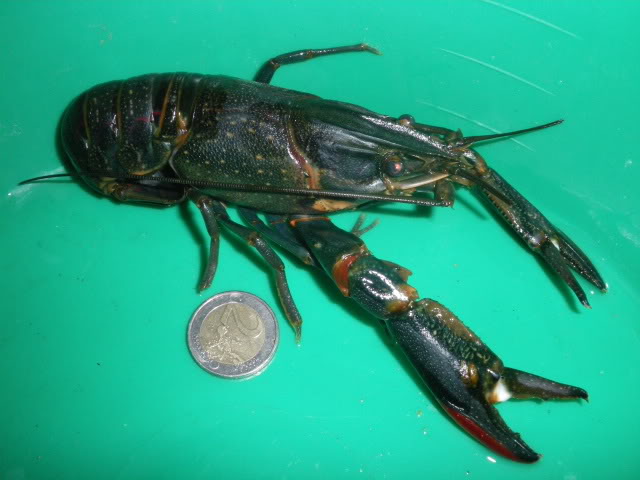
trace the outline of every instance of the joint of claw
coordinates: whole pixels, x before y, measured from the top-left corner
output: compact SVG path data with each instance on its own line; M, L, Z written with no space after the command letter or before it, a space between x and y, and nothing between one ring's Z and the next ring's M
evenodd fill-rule
M332 276L338 287L344 296L346 297L350 296L349 281L349 272L354 263L361 257L370 255L370 253L366 247L363 244L358 251L348 253L342 256L342 258L337 261L333 267L332 272Z
M402 293L405 298L397 298L388 302L386 307L389 314L393 314L405 312L413 307L414 303L419 297L417 290L409 285L405 284L398 287L398 291Z

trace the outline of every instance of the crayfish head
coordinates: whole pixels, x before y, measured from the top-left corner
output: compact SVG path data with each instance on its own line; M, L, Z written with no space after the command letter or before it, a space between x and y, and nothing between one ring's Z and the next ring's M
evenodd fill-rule
M354 105L311 98L305 102L305 109L295 113L292 123L296 126L293 130L294 139L303 155L318 173L322 188L384 195L409 196L423 188L431 188L436 182L450 176L442 167L457 158L460 153L450 151L442 135L426 133L420 130L411 122L378 114Z
M451 197L449 182L470 186L477 185L509 204L509 200L483 181L482 177L490 171L481 155L470 147L475 143L524 133L549 127L560 123L556 122L522 130L500 134L464 137L461 132L418 123L411 116L405 115L398 118L381 115L359 106L312 97L305 99L290 117L290 139L295 151L294 157L311 169L318 180L317 185L326 190L367 194L379 194L391 196L409 196L436 188L440 185L444 187L432 205L446 205L450 203L446 197Z

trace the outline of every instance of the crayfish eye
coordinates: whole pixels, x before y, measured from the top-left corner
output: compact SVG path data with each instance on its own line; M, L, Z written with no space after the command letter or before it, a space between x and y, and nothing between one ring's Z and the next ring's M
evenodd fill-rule
M391 177L396 177L400 175L404 172L404 164L401 158L396 155L387 157L384 161L383 170L385 174Z

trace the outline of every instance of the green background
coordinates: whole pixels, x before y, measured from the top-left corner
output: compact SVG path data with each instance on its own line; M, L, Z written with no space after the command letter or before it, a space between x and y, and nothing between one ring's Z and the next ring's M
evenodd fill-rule
M3 1L0 5L0 48L3 74L0 81L0 250L0 478L514 478L638 478L639 341L640 213L638 138L640 2L503 2L475 0L455 2L273 2L59 2ZM152 72L183 71L230 75L249 79L266 58L295 49L350 44L366 41L383 51L383 56L356 54L325 58L279 70L274 84L360 105L392 116L410 112L421 122L463 129L469 135L523 128L564 117L566 123L553 129L479 147L486 159L587 252L611 287L609 294L589 293L593 311L580 307L567 289L470 194L461 191L455 208L428 211L393 206L370 212L382 223L365 238L374 254L413 269L412 286L449 306L510 366L581 386L590 392L590 403L513 401L499 407L507 422L545 457L530 467L496 456L463 433L444 416L376 324L336 291L328 280L285 255L290 286L305 320L302 346L298 348L277 304L271 275L255 253L234 238L223 236L219 274L204 296L195 292L206 249L206 233L195 207L161 209L124 205L90 195L73 180L18 187L20 179L64 170L53 139L57 121L72 97L96 83ZM247 290L267 300L280 319L282 338L276 358L267 371L253 380L235 382L214 378L196 366L185 345L188 317L206 297L227 290ZM349 229L358 214L336 215L337 224Z

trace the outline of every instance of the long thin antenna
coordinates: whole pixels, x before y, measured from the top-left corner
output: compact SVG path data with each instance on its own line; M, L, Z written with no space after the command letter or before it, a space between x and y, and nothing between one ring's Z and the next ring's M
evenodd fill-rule
M69 173L45 175L21 181L19 185L31 183L42 180L65 177L111 177L125 180L146 181L184 185L202 188L235 191L242 191L256 193L274 193L305 196L368 200L411 204L425 206L439 206L440 202L433 200L387 195L366 194L340 191L294 188L247 184L240 184L199 180L189 180L177 178L115 174L111 172L78 172L74 174Z
M458 144L466 147L478 142L500 138L514 136L519 135L552 127L561 124L564 120L561 119L553 122L525 129L519 130L503 133L475 136L464 137L458 140Z
M80 176L78 175L66 173L61 173L63 174L53 174L35 177L21 181L18 185L23 185L36 182L42 180L57 178L66 177L71 177Z

